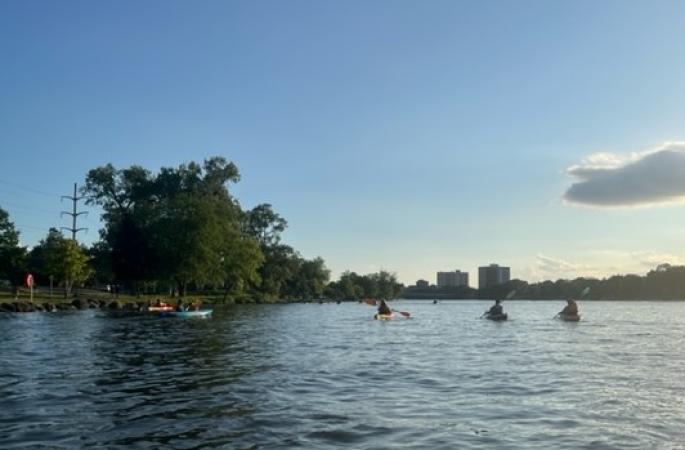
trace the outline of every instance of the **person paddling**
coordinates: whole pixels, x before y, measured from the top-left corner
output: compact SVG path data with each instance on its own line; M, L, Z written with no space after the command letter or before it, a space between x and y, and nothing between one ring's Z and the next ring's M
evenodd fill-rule
M497 299L494 304L486 313L490 316L500 316L504 314L502 305L501 304L501 300Z
M378 314L383 315L391 315L392 311L386 303L385 300L381 300L380 305L378 309Z
M559 314L559 315L564 316L574 316L572 317L578 316L579 313L578 306L574 300L568 298L567 303L567 304Z
M179 312L183 312L188 310L188 307L186 306L181 298L179 298L179 299L176 306L176 311Z

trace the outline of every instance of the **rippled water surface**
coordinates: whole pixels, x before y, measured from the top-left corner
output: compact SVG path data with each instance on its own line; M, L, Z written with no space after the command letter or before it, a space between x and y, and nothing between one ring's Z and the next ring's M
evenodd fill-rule
M373 308L358 304L320 304L235 306L216 311L210 320L161 319L147 316L113 317L101 312L0 314L0 449L87 448L259 449L288 448L544 449L555 448L622 449L685 448L685 383L683 337L685 330L685 304L657 302L586 302L581 306L584 320L576 325L550 319L564 305L560 302L507 302L510 322L498 323L477 319L487 302L444 302L440 303L395 302L393 307L412 312L412 318L381 322L372 320Z

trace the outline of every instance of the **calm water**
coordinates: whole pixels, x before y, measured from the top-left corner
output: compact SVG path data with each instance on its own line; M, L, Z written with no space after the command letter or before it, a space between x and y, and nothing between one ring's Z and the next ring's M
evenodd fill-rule
M505 308L513 320L502 324L476 319L487 305L486 301L428 303L394 302L394 307L412 312L413 318L380 323L372 320L373 308L358 304L239 306L218 311L211 320L160 319L149 317L114 318L95 311L52 314L0 314L0 449L79 448L267 449L282 448L548 449L553 448L624 449L685 448L685 356L682 343L685 330L685 304L656 302L582 303L583 323L573 324L551 320L563 302L506 302Z

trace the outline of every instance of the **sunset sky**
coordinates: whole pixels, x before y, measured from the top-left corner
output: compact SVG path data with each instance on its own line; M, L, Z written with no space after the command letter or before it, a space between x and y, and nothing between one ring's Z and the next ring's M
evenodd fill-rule
M137 163L153 171L220 154L237 163L243 179L232 190L245 208L268 201L290 223L283 239L307 257L322 256L335 276L348 269L364 274L386 268L408 285L420 277L435 282L435 271L460 269L471 273L471 285L477 285L477 267L494 262L511 267L512 277L529 280L646 272L658 264L685 262L685 2L578 1L574 2L518 1L143 1L92 2L3 0L0 11L0 206L9 212L26 246L38 243L50 227L71 225L59 213L71 206L59 196L70 194L74 182L82 184L87 170L110 162L120 169ZM88 244L98 239L98 211L82 206L92 213L79 224L91 228L80 240Z

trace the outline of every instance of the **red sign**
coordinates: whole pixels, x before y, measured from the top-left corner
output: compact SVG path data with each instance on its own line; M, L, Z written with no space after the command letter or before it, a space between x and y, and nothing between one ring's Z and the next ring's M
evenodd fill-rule
M34 284L34 279L32 275L30 273L26 275L25 279L25 283L27 287L32 287Z

